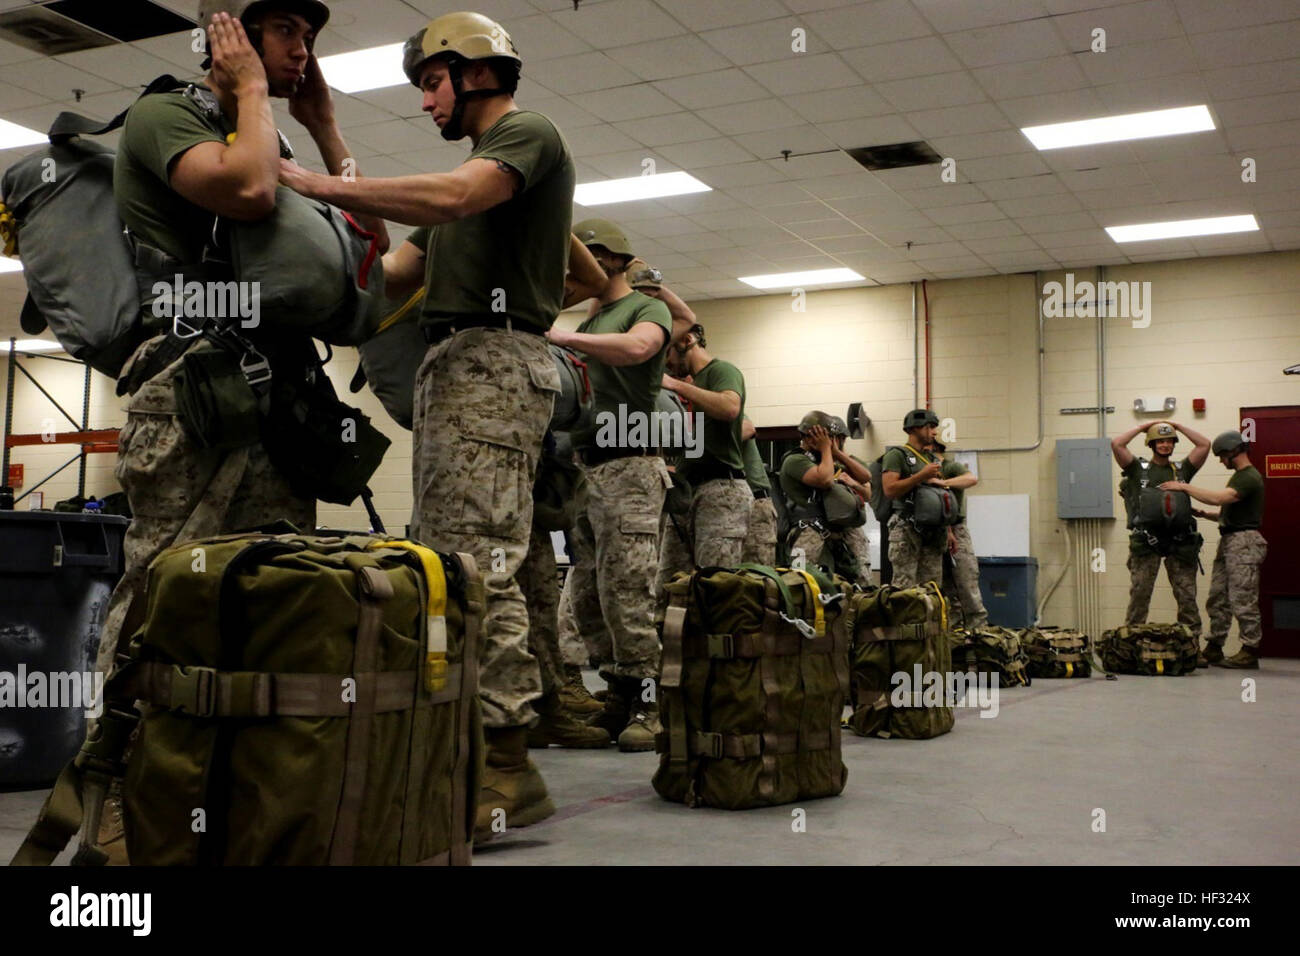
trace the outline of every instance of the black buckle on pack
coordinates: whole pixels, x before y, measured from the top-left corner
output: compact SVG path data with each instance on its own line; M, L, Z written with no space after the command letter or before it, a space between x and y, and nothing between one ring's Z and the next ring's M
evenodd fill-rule
M172 672L170 708L188 716L209 717L214 716L216 709L217 671L210 667L173 665Z
M713 733L700 732L696 733L697 751L698 756L719 759L723 759L723 738L721 733Z
M265 356L253 349L250 349L239 357L240 368L249 386L255 390L271 381L272 377L271 365Z
M730 634L707 634L707 650L709 658L722 658L729 659L735 657L735 645L734 636Z

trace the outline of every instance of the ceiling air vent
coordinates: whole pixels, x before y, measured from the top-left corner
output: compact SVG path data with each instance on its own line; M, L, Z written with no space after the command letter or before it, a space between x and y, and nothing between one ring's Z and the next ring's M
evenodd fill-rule
M28 6L0 14L0 38L41 54L50 55L64 54L109 45L115 42L114 38L89 28L40 6Z
M845 149L847 154L868 170L879 170L933 164L941 162L941 158L928 143L921 141Z
M91 28L125 42L140 40L190 30L195 27L196 23L149 0L113 0L109 3L102 0L58 0L47 4L48 8Z

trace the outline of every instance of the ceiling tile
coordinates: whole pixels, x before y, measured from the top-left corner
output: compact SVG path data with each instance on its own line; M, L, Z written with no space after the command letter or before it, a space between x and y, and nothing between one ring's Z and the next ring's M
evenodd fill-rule
M1021 127L1086 119L1106 115L1106 110L1094 90L1084 89L1000 100L999 107L1011 122Z
M934 167L934 178L922 188L915 188L902 191L901 195L917 209L929 209L956 206L971 203L979 203L985 201L985 197L976 186L970 184L952 183L942 183L938 174L938 167Z
M1004 240L1017 237L1023 238L1023 234L1018 225L1011 219L1003 219L965 223L957 223L944 226L954 239L963 241L970 245L972 240Z
M607 153L636 150L642 144L636 139L622 132L613 126L602 124L569 129L564 135L575 155L587 157Z
M610 89L604 89L581 93L570 97L575 104L606 121L611 122L679 112L680 107L650 84L638 82L634 85Z
M853 148L915 141L922 138L916 129L900 114L886 115L818 124L820 131L835 143L845 148Z
M1048 19L1036 19L985 27L954 33L946 33L943 39L965 66L972 68L1048 58L1069 52Z
M783 95L861 85L861 79L835 54L800 55L795 58L745 67L745 73L774 93Z
M857 171L848 174L820 176L799 182L800 187L819 200L830 202L870 196L877 197L884 196L897 198L884 183L875 178L871 172L858 167Z
M753 161L743 163L718 166L700 171L698 178L717 189L727 189L779 182L785 178L767 163L760 161Z
M947 136L932 138L928 141L941 156L957 158L959 165L961 160L1005 155L1032 151L1032 144L1017 130L1008 129L999 131Z
M807 14L803 19L832 49L842 49L887 43L914 37L923 37L930 33L930 27L915 11L907 0L874 0L874 2L860 2L830 10Z
M800 115L780 100L772 97L742 103L697 110L697 115L722 133L730 135L792 127L802 123Z
M1007 118L998 107L990 103L980 103L971 105L913 112L907 117L917 130L927 137L948 136L1003 130L1008 128Z
M592 51L593 47L574 32L544 13L514 20L500 22L506 23L512 39L527 65L525 69L531 72L531 64L542 60L571 56Z
M793 183L781 182L760 185L732 187L728 190L730 195L743 203L760 208L765 206L786 204L807 201L809 195Z
M929 209L926 214L937 225L948 227L954 224L968 223L980 221L1004 219L1002 212L991 202L978 202L966 204L940 207Z
M875 84L875 90L901 111L924 110L982 102L987 98L968 72L959 71L931 75L903 80L888 81Z
M630 71L620 66L602 52L592 52L544 61L528 67L528 75L542 83L545 87L557 93L568 94L599 90L607 94L615 92L613 88L638 83L640 78Z
M612 37L633 37L648 41L679 35L689 31L650 0L608 0L608 2L583 4L579 10L552 15L559 27L570 31L597 48L608 48Z
M614 123L615 128L625 135L647 146L666 145L709 138L717 135L717 130L691 112L679 112Z
M783 150L812 152L836 148L836 144L818 131L816 127L804 125L766 131L742 134L732 137L736 142L761 158L780 160ZM854 163L850 158L845 157L846 163ZM781 166L786 164L782 159Z
M727 0L723 3L701 3L697 0L657 0L658 4L671 14L681 23L696 32L741 24L754 23L767 19L788 17L788 10L777 0Z
M1293 19L1296 14L1293 6L1285 2L1248 2L1224 3L1219 0L1175 0L1176 9L1182 24L1188 33L1200 33L1233 29L1258 24Z
M1300 20L1292 19L1286 22L1208 33L1195 34L1190 39L1197 61L1202 69L1293 59L1300 48Z
M644 148L585 157L585 162L605 176L611 178L623 178L645 174L644 160L649 159L655 162L655 172L660 173L679 170L678 164L671 162L663 154Z
M698 109L769 97L769 92L736 67L708 73L659 81L653 84L658 90L687 108Z
M1184 36L1184 29L1171 0L1147 0L1147 2L1132 3L1056 16L1052 21L1072 51L1090 50L1093 42L1093 29L1105 29L1106 52L1095 54L1098 58L1106 58L1111 53L1126 46L1152 40Z
M972 71L976 80L992 98L1010 98L1033 94L1042 94L1082 88L1089 85L1089 80L1079 65L1077 56L1066 55L1041 59L1036 59L979 68Z
M1045 16L1048 12L1041 0L1001 0L985 3L972 3L967 0L912 0L915 6L933 26L937 32L943 33L1037 18Z
M847 219L840 217L798 222L786 224L785 227L799 237L810 240L820 240L865 235L864 231Z
M1259 96L1300 89L1300 69L1278 69L1274 64L1251 64L1206 71L1201 74L1206 87L1213 90L1216 96L1227 99L1252 96Z
M990 180L1016 180L1026 177L1032 177L1048 171L1050 167L1035 153L1018 153L1005 156L981 158L957 162L956 173L959 181L964 180L979 183L983 186Z
M641 41L633 45L620 47L608 51L610 56L621 65L646 80L658 80L716 71L719 64L719 58L715 50L694 36L681 36L652 41Z
M854 160L841 150L835 149L804 155L793 155L767 161L770 166L786 178L799 181L801 185L810 182L824 182L832 178L840 181L839 186L845 185L845 177L852 176L864 177L868 173Z
M658 152L687 170L743 162L753 158L754 155L730 139L720 137L691 143L675 144L661 147Z
M1074 212L1082 208L1081 204L1072 194L1059 194L1016 199L999 200L996 205L1005 215L1016 219Z
M1017 198L1064 192L1065 188L1053 172L1015 178L984 181L979 183L980 190L988 198L995 201L1006 199Z
M840 121L852 118L881 115L895 112L894 108L875 91L865 86L854 86L783 96L784 101L807 121L817 123Z
M811 58L824 52L825 48L816 35L807 35L807 52L795 53L792 31L797 28L807 28L801 19L788 17L699 33L703 40L736 65L743 66L767 61L798 60Z
M1181 74L1186 73L1194 59L1189 41L1183 37L1150 41L1112 49L1104 54L1078 54L1075 59L1093 83L1100 84Z

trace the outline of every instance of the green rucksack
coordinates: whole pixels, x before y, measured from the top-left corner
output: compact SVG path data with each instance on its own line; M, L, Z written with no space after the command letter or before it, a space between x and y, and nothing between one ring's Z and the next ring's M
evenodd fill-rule
M708 568L680 574L668 585L669 603L662 622L663 655L660 682L660 712L664 730L655 741L661 760L652 782L656 791L668 800L727 809L744 809L840 794L848 777L840 748L841 714L849 688L848 633L842 608L848 583L803 572L744 564L736 569Z
M952 660L954 668L999 675L999 687L1028 686L1032 679L1027 667L1028 659L1022 648L1019 631L994 625L976 629L957 628L952 631Z
M108 680L99 731L61 776L14 863L50 863L85 819L78 862L103 863L104 853L96 846L100 809L111 778L123 775L126 847L133 865L381 865L469 862L483 756L477 677L483 585L471 556L437 554L421 546L377 536L323 537L242 533L190 541L164 551L149 567L144 594L128 615L130 647Z
M1089 678L1092 672L1092 649L1090 639L1079 630L1047 626L1039 626L1025 630L1021 637L1021 646L1028 659L1028 671L1032 678Z
M1200 652L1197 639L1185 624L1142 624L1122 627L1104 632L1100 643L1101 663L1109 671L1128 674L1177 676L1192 673L1197 669L1197 661Z
M930 581L922 587L901 589L888 585L851 596L848 611L848 624L852 638L852 685L854 710L849 724L857 735L925 739L951 731L954 721L952 702L948 699L947 680L952 667L945 603L938 585ZM918 680L939 682L939 700L926 699L924 686L914 686Z

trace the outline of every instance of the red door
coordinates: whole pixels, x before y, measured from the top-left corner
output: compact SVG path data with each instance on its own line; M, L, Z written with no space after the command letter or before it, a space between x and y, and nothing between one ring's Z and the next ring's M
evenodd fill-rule
M1250 460L1265 478L1265 512L1261 530L1268 543L1268 553L1261 570L1260 600L1263 634L1261 654L1273 657L1300 657L1300 405L1241 408L1241 420L1254 419L1256 440L1249 448Z

